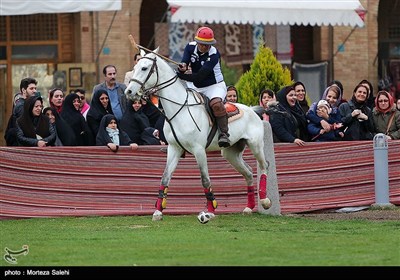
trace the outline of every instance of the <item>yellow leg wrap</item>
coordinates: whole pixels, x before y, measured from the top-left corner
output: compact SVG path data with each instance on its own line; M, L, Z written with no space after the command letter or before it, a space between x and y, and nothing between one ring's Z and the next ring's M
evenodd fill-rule
M162 204L161 205L164 210L166 208L167 200L167 195L168 187L166 187L163 192L162 200Z
M213 208L216 209L218 205L217 201L214 199L212 202Z

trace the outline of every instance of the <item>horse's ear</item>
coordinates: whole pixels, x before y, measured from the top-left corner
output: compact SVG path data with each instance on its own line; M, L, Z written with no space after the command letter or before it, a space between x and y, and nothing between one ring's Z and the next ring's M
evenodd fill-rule
M143 49L140 49L140 56L143 57L147 54L146 53Z
M159 48L161 47L158 47L152 52L157 53L159 52Z

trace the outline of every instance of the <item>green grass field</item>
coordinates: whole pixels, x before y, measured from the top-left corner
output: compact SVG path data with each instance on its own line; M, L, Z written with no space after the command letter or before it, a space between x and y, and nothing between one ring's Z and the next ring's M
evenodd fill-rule
M256 214L245 216L239 214L217 215L213 221L203 225L198 222L195 215L165 216L163 221L153 222L149 216L55 218L8 220L1 220L1 247L5 255L5 248L15 251L21 250L24 244L29 246L28 254L15 256L18 264L9 264L3 255L1 265L9 267L31 266L400 266L400 221L340 220L315 220L301 217L275 216Z

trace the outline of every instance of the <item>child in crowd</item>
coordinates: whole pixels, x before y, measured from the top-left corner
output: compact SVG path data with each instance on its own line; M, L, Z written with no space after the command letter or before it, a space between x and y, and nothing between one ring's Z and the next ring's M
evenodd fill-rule
M334 123L341 123L341 116L338 107L342 99L342 92L339 86L334 84L327 87L324 92L322 96L321 100L326 100L329 104L331 109L331 113L329 113L330 120L326 120L317 114L317 106L318 102L314 102L310 107L306 115L309 121L315 124L319 123L326 132L330 132L331 124Z
M344 133L338 129L342 128L342 123L338 123L334 121L334 119L329 115L332 113L332 109L328 101L324 100L320 100L317 104L317 108L316 112L317 116L321 118L327 122L330 127L328 131L326 128L325 130L320 121L313 122L311 119L307 127L309 133L311 137L311 141L328 141L339 140L344 137Z

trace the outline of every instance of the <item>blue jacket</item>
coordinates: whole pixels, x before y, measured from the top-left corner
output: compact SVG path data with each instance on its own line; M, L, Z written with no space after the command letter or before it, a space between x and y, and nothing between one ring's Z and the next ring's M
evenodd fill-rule
M188 74L178 73L178 77L184 80L192 82L196 87L201 88L216 84L223 81L223 75L221 70L220 59L220 53L213 45L207 53L201 54L198 50L196 42L191 42L186 45L183 56L182 61L183 62L190 66L192 70L192 74Z

